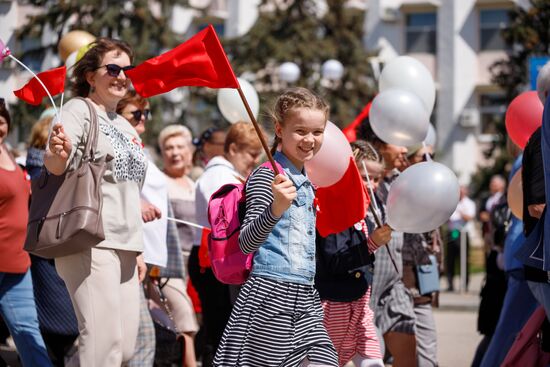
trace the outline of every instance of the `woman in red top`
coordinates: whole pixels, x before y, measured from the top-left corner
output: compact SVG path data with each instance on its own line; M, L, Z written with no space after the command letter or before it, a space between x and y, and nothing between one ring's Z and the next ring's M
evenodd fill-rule
M26 227L28 219L28 206L30 191L30 187L22 171L15 162L7 148L3 143L8 133L10 125L10 116L5 106L4 99L0 97L0 315L4 320L10 331L21 359L23 366L51 366L43 339L40 333L32 285L29 256L23 249L26 233Z

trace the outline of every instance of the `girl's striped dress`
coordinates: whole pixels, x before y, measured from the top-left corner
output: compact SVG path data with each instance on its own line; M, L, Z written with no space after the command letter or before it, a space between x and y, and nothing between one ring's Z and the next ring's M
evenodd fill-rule
M272 366L289 367L300 366L306 356L312 363L329 366L338 366L338 357L323 325L323 312L318 294L314 286L288 282L252 275L242 287L214 360L214 366L264 367ZM248 231L247 236L241 235L241 246L254 251L264 242L278 220L271 215L270 205L273 201L271 186L274 176L271 170L261 167L252 174L246 185L246 213L242 228L252 224L253 231Z

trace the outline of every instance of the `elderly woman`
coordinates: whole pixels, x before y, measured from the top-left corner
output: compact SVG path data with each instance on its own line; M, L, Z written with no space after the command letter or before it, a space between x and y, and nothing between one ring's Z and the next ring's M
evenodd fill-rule
M239 183L249 175L258 163L262 150L261 143L252 124L244 122L237 122L231 126L226 137L223 155L213 157L206 166L203 174L197 182L195 200L196 215L198 224L210 228L207 217L207 210L208 202L212 194L225 184L230 183ZM203 357L203 366L211 366L213 357L219 343L232 309L229 286L218 281L210 268L206 269L202 268L199 263L199 250L201 239L200 231L196 233L189 261L189 271L193 284L197 290L201 302L203 313L203 321L207 337L207 341Z
M158 141L162 156L168 187L168 196L175 218L196 223L194 202L195 198L195 184L187 175L191 167L191 160L193 152L191 141L192 137L189 129L181 125L169 125L160 132ZM186 344L185 366L196 366L193 339L198 330L198 323L196 319L192 302L187 293L187 264L194 233L192 228L184 224L178 223L177 225L180 244L179 254L169 254L169 256L182 258L181 273L176 274L169 270L162 269L161 276L166 279L161 279L162 285L166 281L163 291L167 298L172 310L176 324L181 332L183 332Z
M23 173L6 147L3 143L8 134L11 118L1 97L0 102L0 247L0 315L4 320L13 338L22 362L23 366L51 366L43 339L40 333L31 277L29 256L23 249L26 233L26 226L28 219L28 204L30 192L30 187Z
M105 160L106 169L101 181L103 200L101 216L105 239L94 247L72 255L56 258L55 263L59 274L66 284L77 316L79 327L79 357L81 366L119 366L133 356L139 322L139 297L137 257L143 250L143 239L140 200L140 189L144 179L147 163L138 134L128 121L116 113L117 104L127 93L129 82L124 72L132 68L133 53L129 46L121 41L100 37L74 67L73 95L86 98L99 118L99 132L95 159L110 158ZM62 122L54 126L44 159L45 166L52 174L60 175L69 170L74 170L81 160L90 125L91 115L83 99L74 99L65 104ZM140 275L145 273L145 269L140 267Z

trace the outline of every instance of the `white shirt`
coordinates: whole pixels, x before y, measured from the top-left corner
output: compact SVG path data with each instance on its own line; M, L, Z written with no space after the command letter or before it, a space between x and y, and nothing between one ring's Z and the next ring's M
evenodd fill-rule
M143 254L145 263L159 266L166 267L167 263L167 246L166 242L167 234L168 196L167 179L163 172L159 169L150 158L144 182L140 197L161 210L161 218L143 224L143 228L144 250Z
M207 215L208 211L208 203L211 196L222 186L229 183L240 183L239 178L243 177L237 172L232 164L222 156L216 156L209 161L202 175L196 183L195 200L196 216L197 224L205 227L210 228ZM194 246L199 246L201 242L202 230L196 230L195 235Z
M463 215L469 217L474 218L476 213L476 206L474 202L469 197L465 197L460 200L455 210L449 219L449 229L453 230L454 229L460 230L465 227L468 223L462 217Z

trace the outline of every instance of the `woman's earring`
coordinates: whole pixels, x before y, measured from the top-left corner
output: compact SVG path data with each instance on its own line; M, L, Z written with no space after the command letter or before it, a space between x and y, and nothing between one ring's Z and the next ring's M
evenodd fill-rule
M96 87L92 86L90 88L90 94L95 92L95 88Z

